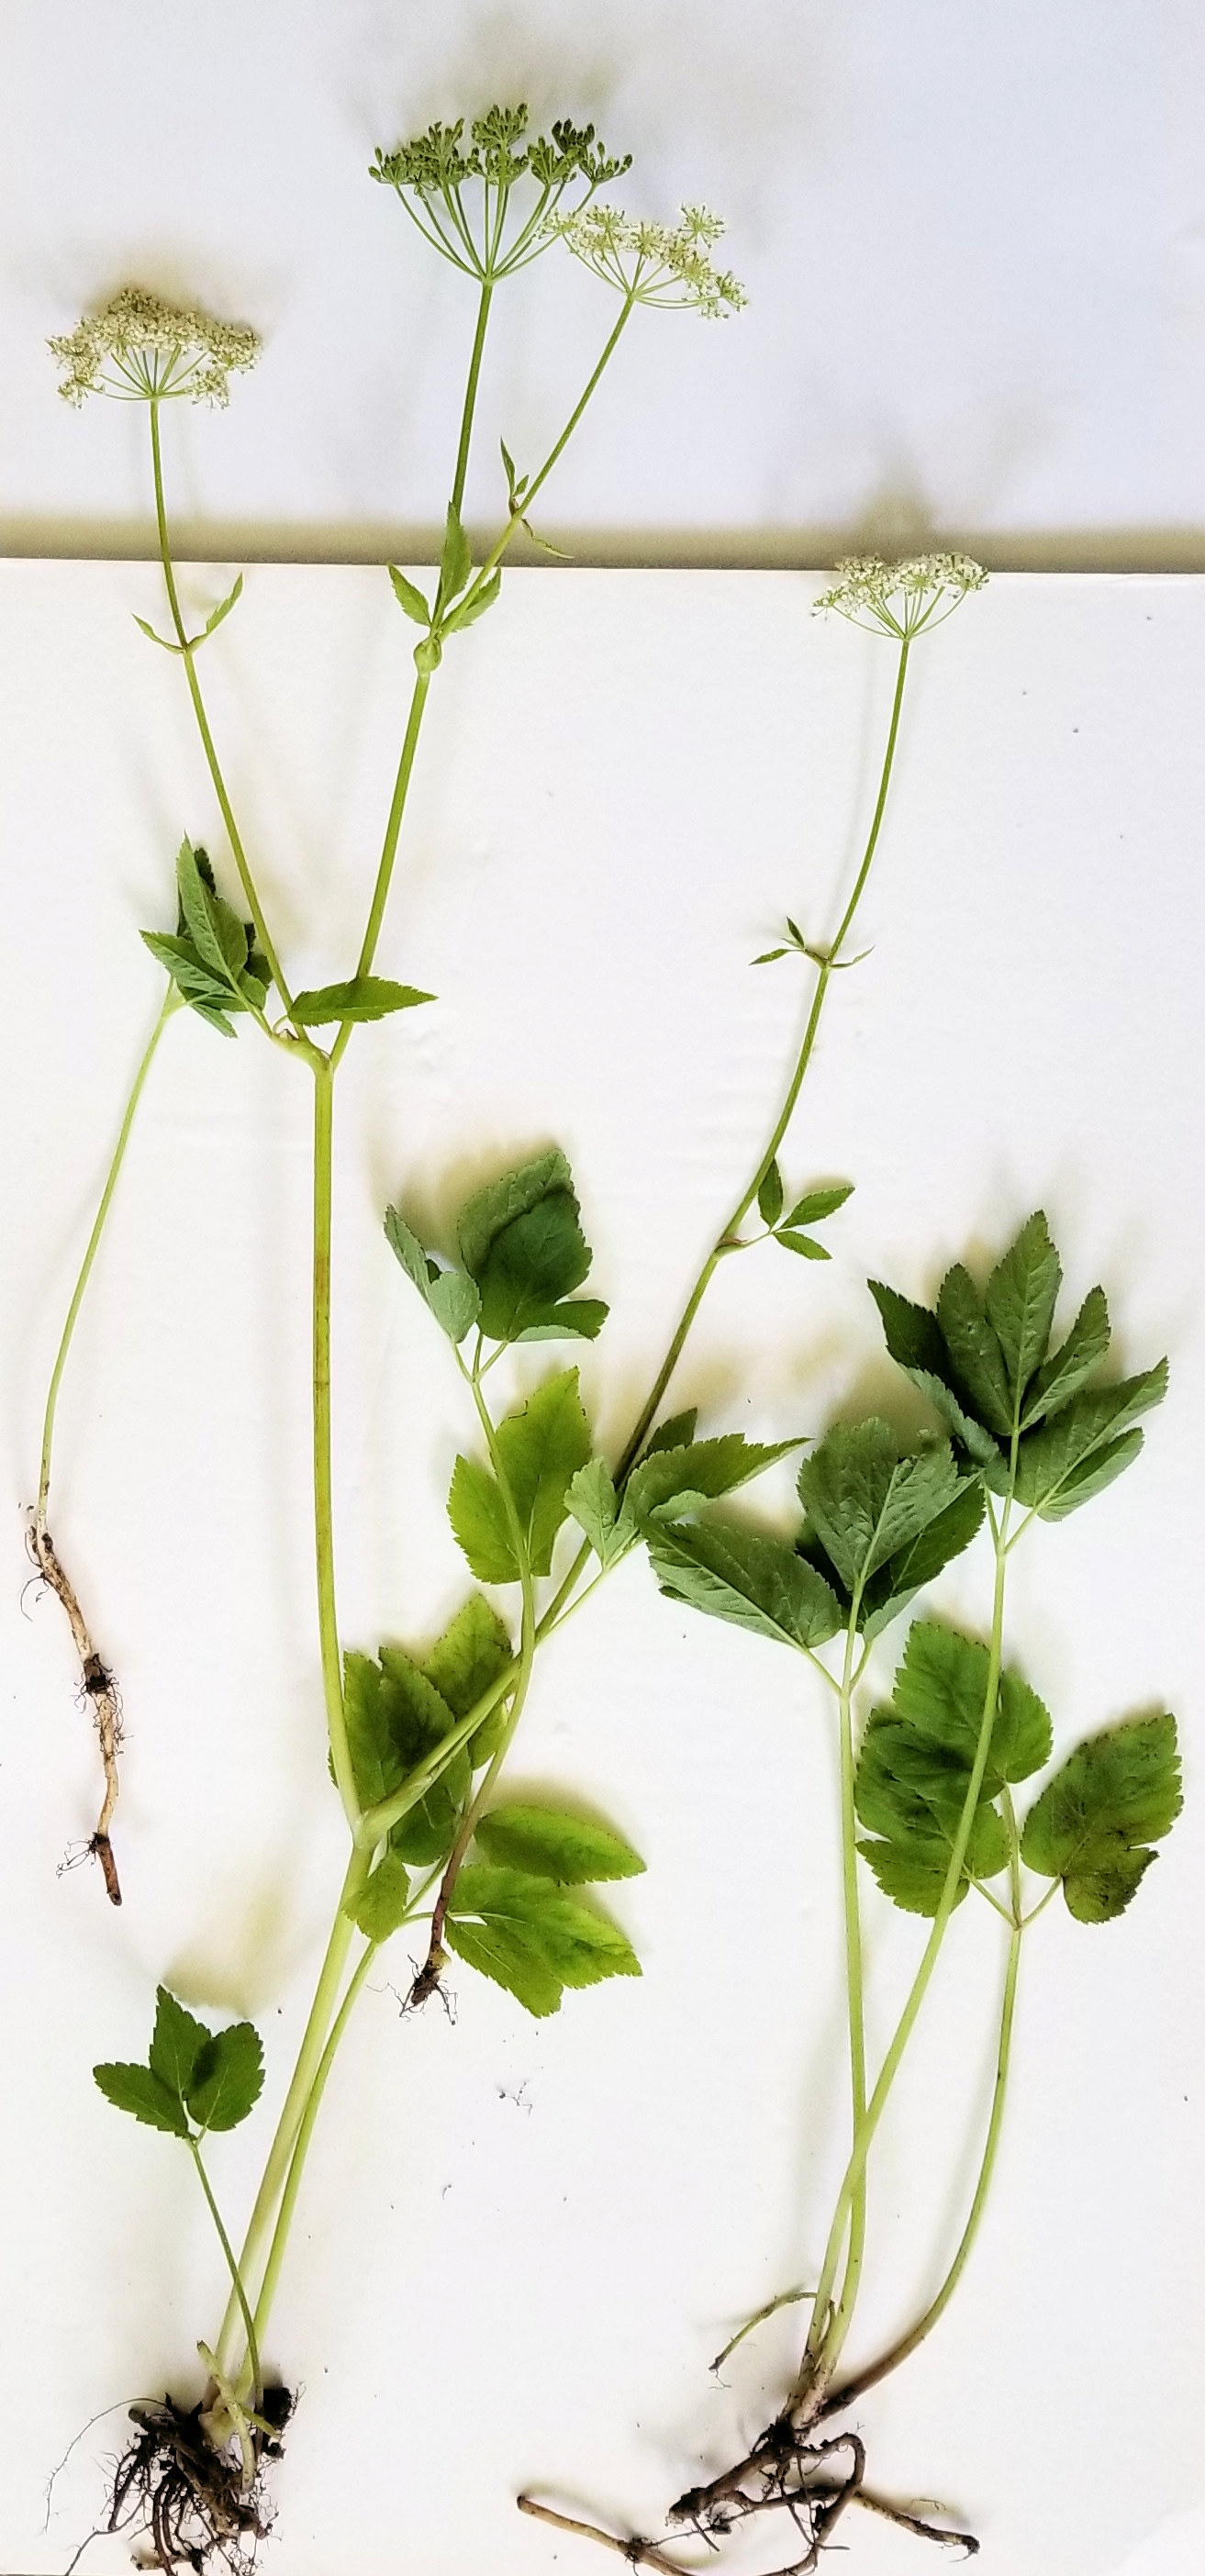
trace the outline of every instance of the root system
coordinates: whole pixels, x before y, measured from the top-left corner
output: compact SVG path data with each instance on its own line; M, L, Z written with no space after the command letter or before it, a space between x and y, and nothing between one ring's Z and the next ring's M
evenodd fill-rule
M120 1906L122 1894L109 1830L120 1790L117 1758L122 1739L120 1706L114 1677L94 1646L76 1594L46 1527L38 1518L29 1531L29 1553L42 1578L63 1604L81 1664L82 1689L94 1713L104 1775L104 1794L96 1826L88 1845L89 1853L99 1861L109 1902Z
M204 2431L202 2404L184 2411L169 2397L136 2403L128 2411L136 2433L114 2472L107 2532L135 2531L144 2537L143 2565L166 2572L188 2568L196 2576L220 2563L234 2576L251 2576L257 2549L272 2523L262 2466L283 2456L280 2435L293 2409L293 2397L286 2388L274 2386L264 2390L260 2413L269 2430L255 2432L254 2473L249 2484L237 2444L216 2452Z

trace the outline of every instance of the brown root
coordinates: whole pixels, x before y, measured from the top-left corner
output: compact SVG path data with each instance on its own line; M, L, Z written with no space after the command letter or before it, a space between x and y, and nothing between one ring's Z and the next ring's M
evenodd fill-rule
M184 2411L170 2397L131 2405L128 2414L136 2432L114 2472L107 2532L138 2531L148 2552L142 2564L169 2573L184 2568L196 2575L218 2562L234 2576L252 2576L257 2550L272 2524L262 2464L282 2457L281 2435L294 2406L291 2392L276 2385L264 2391L260 2411L266 2430L255 2429L250 2483L236 2444L216 2452L203 2429L201 2404Z
M109 1902L119 1906L123 1899L109 1831L120 1788L117 1757L122 1741L121 1711L114 1676L96 1650L74 1590L47 1529L36 1519L29 1532L29 1553L42 1578L59 1599L65 1611L80 1660L83 1691L91 1705L99 1739L105 1787L96 1827L87 1847L90 1855L99 1861Z

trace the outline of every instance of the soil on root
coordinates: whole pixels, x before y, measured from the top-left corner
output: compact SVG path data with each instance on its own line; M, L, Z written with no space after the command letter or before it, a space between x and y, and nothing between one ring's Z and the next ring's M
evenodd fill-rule
M136 2432L114 2471L106 2531L136 2533L140 2542L138 2565L166 2572L188 2568L196 2576L220 2564L234 2576L251 2576L259 2543L266 2537L272 2519L263 2467L283 2457L281 2436L293 2410L293 2394L279 2385L265 2389L259 2410L270 2430L253 2432L253 2474L249 2484L237 2443L216 2452L202 2424L203 2404L184 2410L168 2396L131 2405L128 2416Z

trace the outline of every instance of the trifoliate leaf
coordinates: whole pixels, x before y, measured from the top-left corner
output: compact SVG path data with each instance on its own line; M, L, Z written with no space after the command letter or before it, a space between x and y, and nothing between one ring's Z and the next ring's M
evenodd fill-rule
M237 990L238 979L247 961L247 940L245 927L233 909L213 887L211 870L203 874L192 845L185 838L177 856L177 882L184 925L201 961L225 987Z
M915 1621L909 1632L905 1652L893 1685L891 1713L923 1739L955 1759L969 1776L982 1728L990 1669L988 1647L939 1622ZM1006 1780L1014 1783L1031 1775L1050 1758L1051 1718L1038 1697L1014 1670L1005 1669L1000 1676L983 1796L994 1797Z
M1046 1356L1062 1275L1058 1254L1050 1238L1045 1212L1039 1210L1030 1217L987 1281L984 1298L985 1313L1003 1358L1008 1389L1017 1410L1031 1379Z
M959 1490L958 1472L948 1443L936 1444L914 1456L900 1459L888 1424L873 1418L853 1428L837 1424L800 1467L797 1489L810 1522L851 1595L955 1501Z
M576 1368L544 1382L523 1410L500 1424L496 1438L534 1573L550 1571L552 1547L567 1510L566 1491L573 1474L590 1459L590 1429L580 1402ZM519 1568L502 1490L490 1470L460 1457L456 1464L448 1503L453 1529L475 1574L483 1581L500 1582L519 1580Z
M383 1226L390 1246L437 1321L450 1340L458 1344L477 1321L481 1304L475 1283L458 1269L441 1270L426 1252L420 1240L395 1208L387 1209Z
M389 1939L405 1920L410 1898L409 1874L395 1850L387 1848L375 1871L354 1900L343 1909L375 1945Z
M770 1165L758 1189L757 1202L759 1213L764 1223L771 1228L776 1225L784 1204L784 1191L781 1173L776 1159Z
M569 1886L624 1878L642 1873L646 1865L628 1843L612 1829L570 1813L535 1804L509 1800L486 1811L476 1826L476 1841L489 1860Z
M1080 1744L1040 1796L1025 1821L1020 1847L1025 1864L1044 1876L1061 1879L1068 1908L1076 1919L1093 1923L1113 1919L1124 1910L1156 1854L1148 1846L1168 1833L1182 1806L1176 1727L1171 1715L1129 1721Z
M1039 1370L1028 1393L1022 1419L1022 1430L1027 1430L1042 1420L1051 1418L1067 1404L1107 1356L1112 1336L1104 1291L1097 1286L1089 1292L1064 1343Z
M94 2080L106 2099L144 2124L183 2138L190 2136L190 2125L183 2105L177 2093L152 2072L149 2066L120 2062L99 2064L93 2068Z
M453 600L464 588L470 576L472 561L470 547L455 504L448 502L445 538L441 556L440 577L441 594L445 601Z
M536 2015L557 2009L562 1986L586 1986L615 1975L640 1975L640 1966L627 1940L615 1925L576 1898L565 1896L549 1879L479 1862L460 1872L449 1908L446 1938L459 1955L514 1993Z
M873 1280L868 1283L883 1322L888 1351L913 1384L929 1399L951 1432L978 1466L995 1471L1000 1465L1000 1449L989 1431L961 1404L951 1385L951 1363L935 1315L884 1284Z
M1056 1417L1022 1438L1019 1449L1016 1489L1019 1500L1048 1519L1060 1519L1114 1479L1140 1451L1142 1438L1130 1428L1137 1418L1162 1400L1167 1384L1167 1363L1163 1360L1153 1368L1107 1388L1079 1391L1062 1406Z
M161 1986L157 1990L156 2018L149 2054L150 2072L171 2091L187 2101L199 2056L211 2036L207 2028L185 2009L167 1989Z
M262 2045L254 2026L241 2021L208 2038L198 2058L188 2098L188 2107L201 2130L227 2131L242 2123L260 2096L264 2078Z
M618 1499L610 1472L603 1460L594 1457L577 1471L566 1490L567 1511L583 1532L601 1565L607 1568L624 1550L625 1542L617 1536Z
M291 1016L298 1026L320 1026L340 1022L373 1022L393 1013L432 1002L436 997L425 991L373 975L361 975L319 989L302 991L294 999Z
M646 1442L643 1454L646 1458L663 1451L689 1446L693 1442L699 1409L692 1407L680 1414L670 1418L653 1432Z
M715 1523L693 1523L659 1518L644 1524L650 1561L660 1588L667 1596L768 1638L799 1648L815 1647L837 1633L845 1625L841 1605L819 1571L801 1558L787 1540Z
M783 1222L787 1228L807 1227L823 1221L846 1203L853 1193L853 1185L842 1183L812 1190L799 1199L788 1212Z
M391 562L387 568L396 599L408 618L426 629L431 625L431 610L422 592Z
M943 1280L938 1297L937 1318L957 1388L980 1421L1006 1441L1013 1430L1013 1407L1003 1353L987 1316L979 1290L963 1265L956 1263Z

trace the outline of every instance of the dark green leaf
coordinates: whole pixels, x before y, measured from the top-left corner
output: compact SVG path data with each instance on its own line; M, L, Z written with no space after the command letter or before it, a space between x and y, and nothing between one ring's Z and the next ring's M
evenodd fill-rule
M806 1513L851 1595L944 1511L959 1493L959 1475L948 1444L936 1444L912 1457L898 1458L894 1437L886 1423L874 1418L853 1428L837 1424L799 1469L798 1490Z
M249 2022L241 2022L224 2029L206 2041L198 2059L189 2096L189 2109L202 2130L228 2131L242 2122L258 2100L263 2084L263 2050L257 2033Z
M1011 1400L1019 1413L1024 1392L1046 1355L1062 1276L1058 1254L1050 1238L1045 1214L1039 1209L1028 1220L989 1278L984 1299L986 1317L1002 1353Z
M144 931L140 935L150 951L167 970L186 1002L226 1036L233 1037L235 1032L226 1016L226 1012L241 1012L247 1005L242 993L221 982L203 966L189 938Z
M506 1337L518 1343L529 1343L569 1338L596 1339L611 1310L605 1302L592 1299L572 1299L541 1310L542 1320L532 1322Z
M643 1454L646 1458L663 1451L687 1447L693 1442L698 1415L697 1407L692 1407L680 1414L670 1418L655 1430L646 1442Z
M960 1403L950 1383L950 1361L935 1315L885 1285L872 1280L868 1284L883 1321L888 1351L913 1384L930 1400L950 1431L979 1466L992 1469L1000 1465L1000 1451L994 1438Z
M481 1294L481 1326L488 1339L502 1341L518 1339L532 1329L554 1323L562 1300L587 1277L591 1257L578 1220L578 1204L571 1190L552 1190L496 1234L476 1275Z
M388 1645L381 1648L381 1706L403 1782L434 1752L453 1727L455 1714L427 1672L402 1647ZM468 1749L462 1746L452 1754L438 1779L392 1829L391 1845L403 1860L426 1866L443 1858L450 1849L471 1790L472 1766Z
M1161 1401L1167 1386L1167 1364L1163 1360L1152 1369L1099 1391L1082 1390L1063 1405L1055 1419L1023 1437L1018 1451L1017 1498L1046 1518L1061 1518L1123 1470L1142 1447L1140 1434L1126 1442L1121 1439L1138 1417Z
M778 1232L775 1239L794 1253L813 1260L829 1260L831 1256L826 1249L809 1236L784 1229Z
M892 1712L924 1739L956 1759L969 1777L982 1729L990 1667L988 1647L938 1622L914 1621L892 1692ZM1049 1758L1051 1736L1050 1717L1038 1697L1017 1674L1007 1669L1001 1675L983 1791L985 1797L995 1796L1005 1781L1016 1782L1028 1776Z
M1165 1714L1128 1722L1081 1743L1039 1797L1025 1821L1020 1847L1025 1864L1046 1877L1061 1879L1068 1908L1081 1921L1104 1921L1122 1913L1155 1853L1147 1847L1167 1834L1182 1808L1182 1797L1175 1720Z
M201 962L223 984L237 992L238 978L247 963L247 941L245 925L211 883L212 870L203 874L192 846L185 838L177 857L177 881L184 923Z
M779 947L767 952L760 953L752 962L753 966L769 962L775 962L788 952L784 947Z
M853 1185L842 1183L812 1190L799 1199L787 1214L784 1222L787 1227L809 1226L824 1220L846 1203L853 1193Z
M737 1489L800 1446L798 1439L769 1445L747 1442L740 1434L729 1434L700 1442L689 1441L675 1448L650 1445L639 1465L632 1471L625 1492L620 1525L629 1527L687 1495L715 1500Z
M422 592L391 562L387 568L396 598L407 617L424 628L430 627L431 610Z
M505 1228L551 1193L564 1192L573 1195L572 1174L561 1149L555 1147L479 1189L464 1205L457 1220L457 1237L462 1263L471 1276L479 1277L494 1239Z
M858 1840L857 1848L871 1868L884 1894L900 1908L932 1919L940 1907L950 1855L947 1844L915 1838L905 1843L886 1840ZM955 1906L961 1903L972 1877L983 1878L996 1874L994 1870L980 1866L963 1870L954 1898ZM981 1808L978 1815L999 1823L992 1810Z
M375 1945L388 1939L404 1920L408 1909L410 1889L408 1872L394 1849L388 1848L365 1886L345 1911Z
M946 1564L964 1550L980 1528L984 1512L983 1490L978 1478L967 1478L953 1501L914 1539L901 1549L872 1577L863 1595L862 1631L869 1640L879 1635L923 1587L935 1580Z
M939 1290L937 1318L956 1386L972 1408L977 1418L1003 1439L1010 1438L1013 1427L1013 1410L1003 1353L985 1311L980 1293L966 1268L958 1263L946 1275Z
M449 501L447 512L445 539L441 557L440 576L441 593L445 601L453 600L465 587L471 571L471 550L455 504Z
M100 2064L93 2068L94 2079L106 2099L144 2124L183 2138L190 2136L188 2117L178 2095L146 2066L120 2062Z
M167 2089L187 2101L199 2055L211 2036L207 2028L192 2016L163 1986L157 1989L157 2012L149 2054L150 2071Z
M320 1026L338 1022L373 1022L395 1012L429 1003L437 998L431 994L400 983L370 975L362 975L318 989L302 991L294 999L291 1016L298 1026Z
M1042 1419L1050 1419L1068 1403L1107 1356L1111 1338L1107 1304L1103 1290L1097 1286L1089 1292L1063 1345L1039 1370L1028 1395L1022 1418L1022 1429L1029 1429Z
M815 1647L837 1633L845 1625L842 1607L821 1574L800 1557L788 1541L716 1523L692 1523L659 1519L644 1524L650 1560L661 1589L667 1596L758 1634L798 1648Z
M775 1159L770 1165L760 1185L757 1196L759 1214L766 1225L773 1228L781 1214L784 1202L784 1191L781 1173Z
M619 1879L643 1873L645 1864L627 1842L612 1829L577 1815L528 1802L508 1801L485 1812L476 1826L476 1841L489 1860L568 1885Z
M940 1745L886 1711L875 1711L867 1725L859 1755L855 1795L857 1816L873 1833L914 1848L928 1846L928 1857L943 1879L961 1823L971 1772L953 1749ZM1008 1838L995 1806L985 1797L977 1806L963 1867L967 1877L995 1877L1008 1863Z

